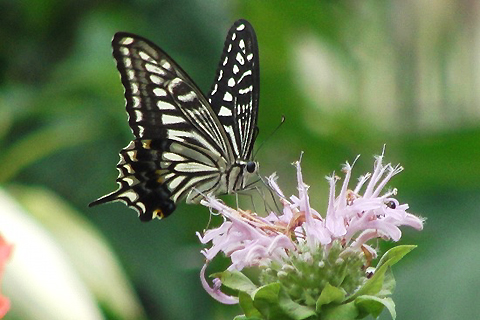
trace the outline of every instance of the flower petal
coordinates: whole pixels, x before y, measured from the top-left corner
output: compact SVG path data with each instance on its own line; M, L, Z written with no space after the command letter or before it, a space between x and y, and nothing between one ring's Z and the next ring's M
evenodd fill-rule
M220 302L224 304L237 304L238 302L238 298L236 297L230 296L224 293L220 290L221 282L219 279L215 279L219 281L216 281L213 288L209 285L205 277L205 275L206 269L208 265L209 264L205 263L201 270L200 274L200 278L202 285L206 292L210 294L213 298Z

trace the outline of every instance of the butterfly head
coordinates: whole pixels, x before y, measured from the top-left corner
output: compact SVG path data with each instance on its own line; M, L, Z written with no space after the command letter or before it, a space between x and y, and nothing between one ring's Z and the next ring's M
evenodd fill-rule
M233 184L228 191L228 193L233 193L240 190L244 190L249 184L249 182L252 176L257 174L259 167L259 163L255 161L237 160L235 166L233 166L229 176L230 181L234 183Z

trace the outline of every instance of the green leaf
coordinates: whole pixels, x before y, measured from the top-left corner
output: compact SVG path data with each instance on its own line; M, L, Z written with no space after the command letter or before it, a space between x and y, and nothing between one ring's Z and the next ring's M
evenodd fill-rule
M416 247L415 245L400 245L395 247L394 247L387 251L382 257L377 265L376 269L378 269L384 265L385 264L389 264L387 265L391 266L395 264Z
M239 298L239 302L240 306L244 312L246 317L254 317L261 318L262 314L254 306L252 297L247 293L242 291L240 291L238 296Z
M280 289L280 283L272 283L259 288L255 293L253 299L254 306L259 310L266 319L276 319L280 320L285 319L290 319L283 310L280 306L280 301L279 297Z
M303 306L295 302L288 296L279 283L271 283L260 288L255 292L253 300L254 305L261 313L265 319L286 320L303 320L316 315L315 311L309 307Z
M4 183L13 177L24 168L39 160L48 156L64 148L67 148L84 143L92 138L91 130L88 130L85 123L82 119L66 124L62 123L51 125L21 136L16 143L3 150L0 156L0 163L2 163L2 169L0 172L0 183ZM66 135L65 132L77 132L82 134L72 134Z
M359 312L354 302L350 302L350 303L332 306L327 306L322 310L321 317L322 320L351 320L358 319Z
M393 272L392 272L390 267L388 267L385 273L382 287L380 291L375 295L380 298L390 296L393 292L395 288L396 284L395 280L393 276Z
M364 285L356 291L353 295L349 297L347 301L351 302L361 295L379 295L386 296L391 294L395 286L395 282L393 275L390 271L390 266L396 263L417 246L411 245L401 245L391 249L384 254L377 265L374 275L370 279L366 281Z
M341 289L333 286L329 284L328 282L322 291L316 303L316 312L320 312L321 308L323 305L327 305L333 302L336 303L340 304L345 298L345 294L344 290Z
M375 295L379 293L382 289L384 283L385 277L385 273L387 269L388 268L380 268L382 269L376 271L374 275L370 279L366 281L364 285L357 290L354 294L347 299L348 303L354 300L359 296L364 295Z
M242 273L238 271L229 271L227 270L222 272L211 275L218 278L222 281L222 285L223 285L231 289L236 290L240 292L244 292L248 294L252 294L256 289L257 291L257 286L246 276Z
M380 315L384 308L385 307L388 309L393 319L395 320L396 316L395 305L391 298L380 298L373 296L364 295L359 297L354 301L356 306L357 306L361 313L365 314L369 314L376 318Z

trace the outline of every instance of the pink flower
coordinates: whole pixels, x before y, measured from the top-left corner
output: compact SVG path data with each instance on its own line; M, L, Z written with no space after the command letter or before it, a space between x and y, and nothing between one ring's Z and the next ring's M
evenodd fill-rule
M214 287L210 287L205 279L205 271L208 264L219 252L223 252L226 256L230 257L232 262L228 269L231 270L241 270L246 267L262 265L266 266L274 260L279 262L286 254L286 250L296 248L290 238L286 236L280 228L266 219L257 216L251 213L233 209L225 205L213 197L209 196L201 203L222 213L225 218L225 222L218 228L206 231L202 237L198 232L197 235L202 243L205 244L212 241L212 248L201 251L207 261L201 272L201 278L202 284L206 291L216 299L225 304L233 304L238 302L238 299L223 294L220 290L221 283L219 279L214 279Z
M3 237L0 236L0 279L3 274L5 266L6 263L11 254L13 247L13 245L9 244L5 241ZM4 296L0 295L0 318L3 318L10 308L10 300Z
M207 260L201 272L202 283L207 292L222 303L237 303L238 299L223 294L220 290L221 282L218 278L214 279L214 287L210 287L205 278L205 271L209 262L221 252L232 260L228 270L240 271L246 267L267 267L273 262L281 264L289 259L289 256L302 251L302 246L307 246L312 253L320 248L327 252L333 243L341 243L344 248L362 253L366 250L372 258L376 258L376 251L365 243L371 239L380 238L398 241L401 237L400 226L410 226L418 230L423 229L423 219L407 212L408 205L399 203L394 197L397 193L396 189L389 190L382 194L382 191L393 176L401 172L404 168L382 163L383 155L376 158L372 174L361 176L354 190L348 188L353 166L346 162L342 169L345 177L337 197L336 182L340 179L334 175L327 177L330 188L326 212L322 215L310 206L308 191L308 186L303 182L300 161L296 161L298 194L287 199L276 182L275 174L267 178L270 188L276 193L283 208L282 212L270 213L265 219L248 211L232 209L213 197L208 195L201 203L221 213L225 220L220 227L207 231L202 235L196 233L203 244L211 243L211 247L201 251Z

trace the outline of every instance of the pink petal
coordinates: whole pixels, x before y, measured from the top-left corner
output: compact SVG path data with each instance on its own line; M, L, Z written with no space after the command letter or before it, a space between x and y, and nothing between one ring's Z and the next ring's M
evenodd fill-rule
M200 278L203 288L215 299L220 302L224 304L237 304L238 302L238 298L224 294L225 293L221 292L220 287L221 283L219 279L217 279L218 281L214 286L214 288L210 287L205 277L206 267L207 269L207 262L202 268L200 274Z

